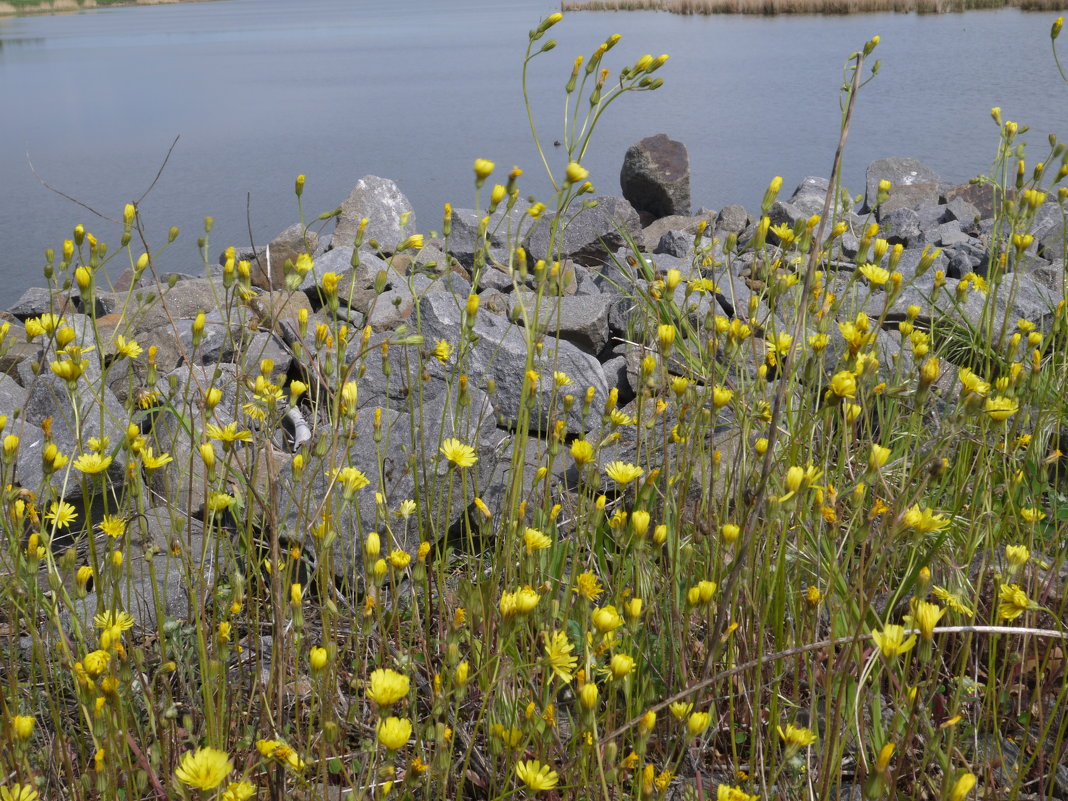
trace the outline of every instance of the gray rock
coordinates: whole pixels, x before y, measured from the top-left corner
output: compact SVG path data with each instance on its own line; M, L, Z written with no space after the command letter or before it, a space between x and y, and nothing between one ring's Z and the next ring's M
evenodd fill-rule
M478 277L478 289L480 293L489 290L494 290L503 293L510 293L513 288L513 278L508 274L491 266L482 270Z
M1063 225L1059 227L1055 226L1049 228L1038 237L1038 253L1044 258L1051 261L1065 258L1065 229Z
M602 264L609 254L627 244L620 232L620 228L636 241L641 237L640 217L628 202L620 198L608 196L599 196L594 199L596 205L581 210L572 218L573 212L569 212L567 226L558 244L559 252L549 253L551 214L546 213L529 239L528 250L530 259L555 260L559 257L568 257L584 264Z
M341 205L341 213L331 240L331 248L352 247L360 221L366 217L369 221L364 233L363 244L370 247L371 240L375 240L383 250L390 251L411 232L416 230L416 222L413 208L407 198L393 181L368 174L359 180L348 197ZM400 219L405 213L409 214L407 229L401 229Z
M671 215L689 215L691 210L690 181L690 168L687 150L682 143L671 139L663 133L646 138L627 149L620 175L620 183L623 195L637 211L647 213L655 219Z
M988 219L994 216L996 193L992 185L973 184L969 183L955 186L943 192L943 201L947 206L957 200L961 200L970 206L976 209L976 215L983 219ZM959 208L966 216L969 212L966 205ZM963 222L970 222L972 218L956 216Z
M937 233L937 243L944 247L951 247L964 244L973 240L961 230L961 223L957 220L952 220L939 226Z
M453 209L450 234L447 242L449 254L456 258L463 266L469 267L473 264L475 253L482 247L488 248L490 254L503 261L507 261L507 251L510 246L521 244L533 222L526 213L526 205L517 205L510 211L502 206L490 216L484 245L479 234L479 229L485 214L472 209ZM521 230L523 235L519 236Z
M919 237L921 228L919 215L913 209L900 208L887 213L880 222L880 236L888 241L891 245L900 244L906 247Z
M715 229L717 234L740 233L750 224L751 218L747 211L740 205L729 205L722 208L716 218Z
M608 317L614 298L602 295L578 297L543 298L539 314L540 330L570 343L595 356L601 353L609 339ZM533 315L535 296L530 290L511 295L509 311L513 319L522 324L521 304L525 302L528 314Z
M947 201L945 206L946 218L959 221L963 229L964 228L973 224L975 220L981 217L980 210L963 196L957 195Z
M21 321L47 313L64 314L75 310L69 298L61 293L55 293L46 288L32 287L24 291L17 302L9 308L8 312Z
M265 359L270 359L274 365L272 373L276 375L287 373L293 360L292 353L276 335L270 332L261 331L254 335L246 348L242 349L241 357L243 373L252 376L259 374L261 365Z
M870 162L866 172L866 183L865 206L869 210L873 208L876 201L879 182L885 179L891 181L890 199L907 187L922 185L928 188L925 192L933 192L933 199L929 202L921 205L934 205L939 202L938 185L940 178L935 172L915 159L909 158L890 157ZM898 202L894 204L894 208L906 207L915 208L915 206Z
M501 318L479 314L472 333L477 337L467 354L465 368L473 386L484 387L491 378L497 387L491 401L505 426L512 425L519 412L523 383L527 380L523 369L528 351L527 342L521 328ZM535 362L535 369L539 375L539 389L534 396L532 427L543 432L554 417L564 419L570 432L587 431L578 403L565 415L560 406L560 393L553 389L553 371L564 372L581 391L592 385L599 398L606 398L607 382L598 360L568 342L545 336L542 349ZM456 301L438 293L425 296L420 302L424 335L431 339L443 339L451 343L459 343L461 334L461 313ZM426 368L430 373L445 377L449 368L431 361Z
M706 216L696 216L672 215L655 220L643 229L641 245L645 251L653 251L656 247L663 235L670 231L680 231L689 234L695 234L698 226L703 220L707 220L710 226L714 223L714 213Z
M654 249L654 253L661 254L666 254L682 258L688 255L693 251L695 239L693 235L677 230L672 230L665 233L661 238Z
M279 234L264 248L258 249L253 253L243 253L251 263L251 280L253 285L263 289L281 288L285 287L285 266L287 262L294 264L301 253L314 254L318 245L318 234L305 228L298 223L291 226Z
M936 205L938 201L938 183L920 183L892 188L890 198L877 210L876 218L881 221L884 215L898 208L907 208L915 210L923 207Z

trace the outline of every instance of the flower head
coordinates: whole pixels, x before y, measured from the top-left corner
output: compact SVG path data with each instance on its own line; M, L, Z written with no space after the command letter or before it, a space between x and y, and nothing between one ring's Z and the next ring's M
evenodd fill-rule
M911 635L906 639L904 627L896 624L886 624L882 631L873 631L871 635L875 644L881 651L884 657L888 659L907 652L915 645L917 639L915 635Z
M1000 600L997 616L1006 621L1014 620L1028 610L1037 608L1036 604L1028 598L1027 594L1018 585L1002 585L999 592Z
M369 685L366 692L367 698L381 707L388 707L408 696L410 684L408 676L396 672L388 669L377 669L371 673Z
M90 475L98 474L108 469L112 461L112 456L104 456L98 453L92 452L82 454L75 459L73 465L76 469L85 474Z
M399 718L391 716L379 722L377 728L377 734L379 742L390 750L397 750L407 744L412 732L412 722L406 718Z
M519 761L516 766L516 773L518 777L527 787L530 791L535 793L553 789L558 784L558 774L547 765L543 765L537 760Z
M247 801L255 796L256 792L256 787L251 782L245 781L239 782L231 782L221 796L221 801Z
M446 440L441 444L440 452L445 458L445 459L461 469L472 467L477 462L478 458L473 447L467 445L456 439L452 438Z
M717 786L717 801L758 801L759 795L750 795L740 788L723 784Z
M77 512L72 505L64 501L53 501L50 507L50 511L45 515L45 519L53 522L57 528L62 528L77 520Z
M184 753L175 775L179 782L190 788L201 790L211 790L217 787L233 771L233 764L226 752L209 747L205 747Z
M555 631L550 635L546 635L545 649L547 661L554 675L566 683L570 682L577 664L577 657L572 653L574 646L569 640L565 632L561 631Z
M641 467L620 461L612 461L605 468L605 472L609 478L621 485L626 485L637 479L643 475L644 471Z
M601 585L597 576L593 573L588 571L580 574L576 579L576 585L573 589L574 592L589 601L594 601L603 593L604 589Z

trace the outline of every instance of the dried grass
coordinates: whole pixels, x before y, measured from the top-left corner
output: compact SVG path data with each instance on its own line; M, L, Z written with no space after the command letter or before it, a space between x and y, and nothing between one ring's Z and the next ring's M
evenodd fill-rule
M1065 9L1066 0L564 0L561 5L563 11L592 10L656 10L685 15L736 14L765 15L792 14L841 14L887 12L943 13L1013 6L1026 10L1038 10L1047 11Z

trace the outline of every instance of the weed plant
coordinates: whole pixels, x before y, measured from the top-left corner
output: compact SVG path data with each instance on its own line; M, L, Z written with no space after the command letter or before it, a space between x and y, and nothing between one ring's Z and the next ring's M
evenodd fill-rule
M502 388L469 379L483 309L478 295L457 298L458 339L429 342L418 303L412 325L385 332L351 326L342 313L353 282L318 270L310 252L287 263L285 289L256 293L250 263L229 250L220 275L209 266L210 219L200 242L220 315L185 314L150 300L165 289L153 261L179 234L154 247L135 203L125 207L119 256L79 226L44 269L54 311L2 329L8 359L28 342L41 348L32 380L54 387L61 408L36 447L25 419L4 419L0 619L0 799L16 799L606 798L833 799L845 788L871 798L1054 797L1066 759L1065 564L1068 361L1064 296L1033 321L1008 315L1040 208L1066 209L1068 156L1056 137L1028 170L1019 126L994 112L999 144L990 175L978 180L997 206L987 274L947 280L932 249L908 277L871 216L853 233L842 215L851 202L836 180L849 120L877 37L848 59L843 87L843 131L824 213L789 227L762 217L746 241L702 227L681 267L661 272L634 246L607 266L633 304L634 401L574 384L552 361L553 299L566 272L561 242L569 224L595 202L583 157L602 112L627 93L656 90L665 57L645 56L614 74L606 67L618 35L577 61L566 83L563 171L542 155L556 192L547 204L521 202L519 168L494 185L495 164L474 163L480 242L471 271L503 270L512 279L526 349L502 492L491 507L482 461L485 398L494 403ZM180 371L165 378L162 348L144 348L124 332L151 314L178 344ZM125 259L134 280L117 313L98 314L110 259ZM279 333L296 358L288 374L249 346L249 327ZM398 243L371 243L395 270L427 245L415 232ZM556 13L530 32L523 72L550 48ZM212 330L220 330L235 365L197 366ZM360 406L372 375L382 376L401 407ZM522 244L545 225L550 258L533 261ZM296 304L306 275L317 275L321 309ZM103 387L125 387L122 415L110 420ZM447 382L443 403L423 393L431 374ZM370 448L377 468L354 464L355 447ZM453 214L447 205L440 235L448 249ZM762 202L765 216L781 188L776 177ZM359 226L352 263L358 268L366 228ZM490 237L504 232L510 247L490 248ZM72 292L88 317L70 316ZM389 276L374 280L380 301Z

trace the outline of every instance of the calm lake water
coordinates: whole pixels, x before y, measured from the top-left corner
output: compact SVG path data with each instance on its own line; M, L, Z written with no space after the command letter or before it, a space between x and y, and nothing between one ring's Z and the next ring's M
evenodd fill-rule
M558 7L542 0L226 0L212 3L103 9L71 15L0 19L0 305L10 305L26 287L40 284L44 248L59 247L78 221L116 247L119 228L41 186L26 157L43 180L112 218L150 184L172 140L180 136L163 176L142 206L153 246L161 245L171 224L183 232L160 262L167 269L197 271L196 241L205 215L213 215L212 259L228 244L262 243L298 218L292 180L306 173L305 210L310 218L341 203L357 179L368 173L393 178L413 201L420 231L439 227L442 203L473 206L472 161L478 156L525 168L523 191L545 196L548 187L532 144L520 91L520 71L527 30ZM654 13L573 13L552 31L560 46L532 65L531 84L537 118L548 147L561 133L563 89L575 54L588 53L611 32L624 35L608 62L614 71L645 53L671 53L660 91L626 96L606 113L586 162L600 191L618 193L618 172L626 147L644 136L663 131L689 146L695 206L757 205L769 178L780 173L788 190L807 174L828 175L837 139L842 62L872 35L881 35L882 72L862 94L846 152L845 181L853 192L863 191L864 167L875 158L892 155L916 156L949 180L962 181L988 169L997 143L988 108L1000 104L1006 117L1032 126L1035 161L1049 131L1068 137L1068 87L1059 81L1049 50L1051 15L1005 10L939 16L889 15L789 18L683 17Z

